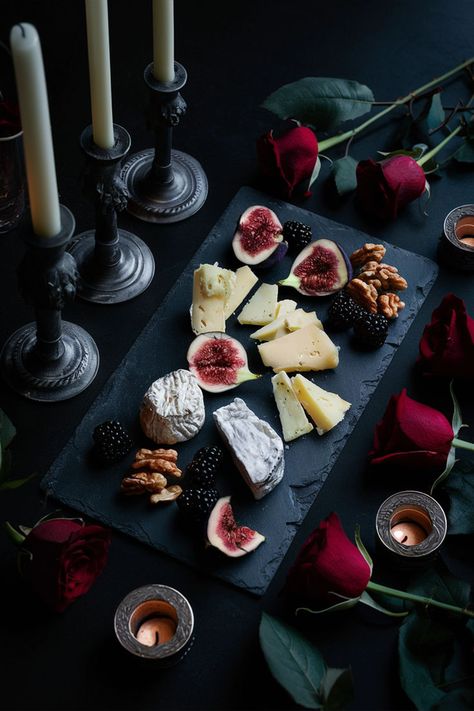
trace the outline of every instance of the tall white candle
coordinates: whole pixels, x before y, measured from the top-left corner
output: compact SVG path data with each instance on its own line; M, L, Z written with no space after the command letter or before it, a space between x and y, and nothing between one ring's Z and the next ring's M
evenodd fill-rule
M173 81L175 76L174 67L174 31L173 0L153 0L153 75L158 81L167 82Z
M110 149L114 144L112 109L110 64L109 36L107 0L85 0L88 48L93 137L95 144L104 149Z
M39 237L51 237L59 233L61 227L59 202L47 92L40 41L35 27L27 22L13 26L10 35L10 42L15 72L23 135L26 170L33 230Z

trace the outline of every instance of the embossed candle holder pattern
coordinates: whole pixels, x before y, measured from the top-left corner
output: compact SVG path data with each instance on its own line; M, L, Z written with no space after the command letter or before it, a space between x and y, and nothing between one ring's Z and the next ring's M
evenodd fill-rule
M84 231L72 241L69 251L75 258L81 279L78 286L78 295L88 301L104 304L118 303L130 300L144 291L149 285L153 277L155 268L153 255L147 245L133 233L117 227L117 212L126 208L128 194L126 187L119 174L121 161L128 153L131 143L129 133L122 126L114 125L114 146L110 149L104 149L96 145L93 140L92 127L88 126L83 132L80 139L81 146L86 158L86 168L84 180L84 190L93 202L95 209L95 229Z
M442 234L438 246L438 253L439 259L447 265L463 271L474 272L474 204L467 204L455 208L449 212L444 221Z
M175 61L175 78L168 82L158 81L153 74L153 63L147 66L144 73L144 79L150 91L150 98L148 112L148 123L155 135L155 147L141 151L129 157L122 167L122 177L126 184L130 195L127 208L130 213L142 220L157 223L169 223L184 220L197 212L205 202L208 190L207 178L203 169L198 161L186 153L172 149L173 129L178 126L181 118L186 112L187 105L179 92L186 83L187 75L185 68Z
M164 585L152 584L135 589L126 596L117 607L114 620L115 633L120 644L130 653L139 658L153 661L162 667L171 666L180 661L188 652L193 642L194 616L189 602L179 591Z
M50 402L68 399L83 391L94 380L99 364L99 355L97 347L91 336L81 327L67 321L62 321L61 312L66 302L74 298L76 291L77 272L74 257L65 251L75 228L74 216L66 207L60 205L61 231L56 235L48 238L40 237L33 233L31 226L25 227L27 251L18 269L19 287L25 301L35 307L36 321L20 328L7 340L0 355L0 367L5 381L17 392L31 400Z
M407 565L425 564L431 562L444 540L447 530L447 523L444 511L437 501L427 494L416 491L403 491L390 495L381 505L376 516L376 529L379 543L392 560Z

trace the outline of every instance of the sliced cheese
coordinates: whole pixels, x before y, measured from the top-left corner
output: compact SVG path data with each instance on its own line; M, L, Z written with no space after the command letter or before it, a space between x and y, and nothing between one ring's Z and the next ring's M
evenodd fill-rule
M338 367L339 355L338 349L325 332L320 329L313 323L277 339L258 345L258 349L264 365L271 367L276 373L283 370L287 372L298 371L321 370Z
M237 278L233 271L221 268L216 264L201 264L199 268L194 271L193 288L193 298L191 310L191 321L193 333L198 334L213 331L225 332L224 306L234 287Z
M282 371L272 377L273 394L277 405L283 434L283 438L285 442L291 441L313 430L313 426L308 420L301 404L296 396L287 373Z
M291 332L299 329L311 323L315 323L320 329L323 329L323 325L317 316L316 312L307 312L302 309L297 309L286 316L285 323L287 330Z
M262 327L250 335L250 338L261 341L269 341L282 336L288 333L285 323L286 316L281 316L272 321L267 325Z
M344 400L337 394L327 391L316 385L303 376L298 374L290 380L298 399L317 426L317 431L320 436L330 430L343 419L347 410L351 407L351 403Z
M237 309L248 294L258 281L258 277L253 273L249 266L245 265L237 269L235 273L236 279L235 284L224 306L224 318L227 319Z
M267 284L263 283L258 289L241 311L238 317L238 321L242 324L257 325L261 326L269 323L274 320L277 305L278 289L277 284Z
M285 299L277 302L277 306L275 316L277 318L288 314L294 311L297 307L297 302L293 300L289 299Z

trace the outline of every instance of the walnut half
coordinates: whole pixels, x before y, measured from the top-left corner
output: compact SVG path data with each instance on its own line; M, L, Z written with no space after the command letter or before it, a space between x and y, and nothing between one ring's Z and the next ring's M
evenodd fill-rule
M381 262L385 254L386 250L384 246L380 244L369 243L365 243L362 247L354 251L350 257L351 264L355 267L361 266L370 261L374 261L377 263Z
M371 284L366 283L359 278L355 278L350 281L346 287L347 293L361 306L372 313L377 313L377 301L378 293L376 288Z
M397 294L391 293L381 294L377 300L377 306L378 312L384 315L388 319L398 318L398 312L404 308L405 304Z

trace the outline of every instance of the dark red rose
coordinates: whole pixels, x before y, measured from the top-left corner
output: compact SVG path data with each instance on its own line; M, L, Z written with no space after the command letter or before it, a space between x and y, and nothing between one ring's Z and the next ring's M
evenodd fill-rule
M451 378L455 377L474 378L474 320L467 314L465 302L451 293L444 297L439 306L433 311L430 323L426 325L419 345L420 356L417 363L424 375L442 376Z
M342 602L340 595L346 598L358 598L366 588L371 576L371 569L359 550L347 537L336 513L331 513L310 535L305 542L294 564L288 574L284 592L295 602L318 608L329 606Z
M18 105L15 103L6 99L0 100L0 137L4 138L10 136L16 135L21 131L21 127L19 109Z
M111 532L98 525L86 525L78 520L64 519L51 519L39 523L32 529L23 542L20 554L21 570L39 596L56 611L61 612L77 598L86 593L106 564Z
M395 219L402 208L407 204L421 196L425 189L426 183L425 175L423 170L414 159L408 156L400 155L387 158L379 162L370 159L359 162L356 169L357 180L356 199L361 208L368 214L383 220Z
M451 424L445 416L437 410L414 400L408 396L405 389L398 395L392 396L382 419L375 427L373 448L369 455L372 466L389 466L401 472L406 471L432 473L440 473L444 470L454 434Z
M266 177L270 178L275 189L281 196L291 198L295 190L303 186L305 197L309 196L309 182L318 157L318 141L313 131L307 127L299 126L296 121L291 121L286 124L284 131L279 132L272 130L257 140L257 159L261 171Z

